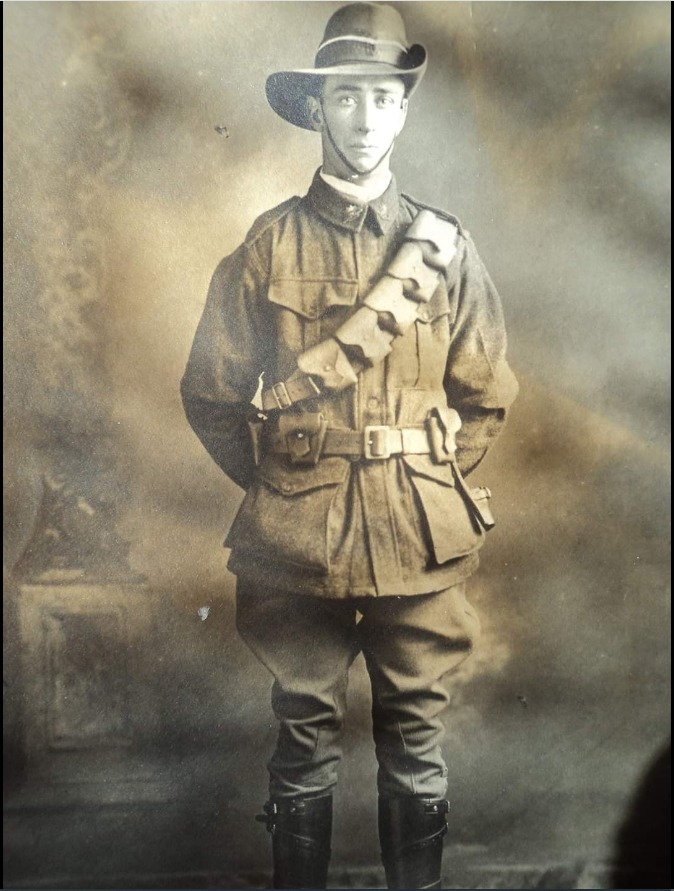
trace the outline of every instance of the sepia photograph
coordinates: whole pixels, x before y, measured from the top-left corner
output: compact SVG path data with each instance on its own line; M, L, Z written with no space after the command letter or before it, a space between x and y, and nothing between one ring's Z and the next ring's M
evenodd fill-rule
M671 10L660 0L334 2L330 0L35 0L4 3L3 887L17 889L271 888L648 889L671 888L670 486Z

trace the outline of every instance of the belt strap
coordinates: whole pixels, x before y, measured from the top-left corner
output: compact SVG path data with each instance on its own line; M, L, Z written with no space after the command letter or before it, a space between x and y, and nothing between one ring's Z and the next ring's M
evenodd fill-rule
M285 381L277 383L262 392L262 411L281 410L291 407L295 403L319 395L321 390L311 377L305 374L299 374Z
M361 457L370 460L376 459L383 460L394 455L415 454L429 454L431 450L427 433L425 427L411 427L399 428L395 427L371 425L366 427L362 431L334 428L330 428L326 430L321 450L321 456ZM285 436L279 433L265 433L265 446L272 452L279 454L291 454L292 448Z

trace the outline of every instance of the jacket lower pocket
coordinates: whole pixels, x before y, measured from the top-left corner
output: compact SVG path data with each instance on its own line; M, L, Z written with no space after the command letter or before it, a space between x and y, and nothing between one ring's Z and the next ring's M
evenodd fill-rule
M432 465L429 459L411 461L405 460L411 480L420 502L429 532L434 555L438 564L469 554L479 549L484 542L484 532L462 495L454 484L451 468L447 465Z
M291 466L285 458L270 458L260 469L258 480L248 492L225 541L227 547L259 557L261 560L299 565L323 574L329 570L328 544L328 522L335 495L349 472L349 463L343 459L323 459L315 467Z

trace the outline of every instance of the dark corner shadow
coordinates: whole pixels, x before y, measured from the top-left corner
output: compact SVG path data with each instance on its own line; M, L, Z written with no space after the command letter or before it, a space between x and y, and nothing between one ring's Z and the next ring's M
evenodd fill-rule
M659 753L645 774L643 780L633 795L628 813L617 834L613 873L610 887L617 889L671 889L671 740Z

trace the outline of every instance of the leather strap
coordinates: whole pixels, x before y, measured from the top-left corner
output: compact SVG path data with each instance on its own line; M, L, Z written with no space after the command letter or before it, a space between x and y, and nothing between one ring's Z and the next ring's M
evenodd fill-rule
M262 411L281 410L291 407L295 403L321 394L321 390L309 375L297 373L284 382L280 382L262 392Z
M321 456L359 457L369 460L383 460L395 455L430 454L431 450L427 433L425 427L407 427L403 428L375 425L366 427L361 431L346 429L330 428L326 431L321 450ZM276 454L292 454L294 447L282 433L265 433L264 448Z
M491 493L487 487L482 487L475 489L471 489L467 484L460 470L456 461L452 460L451 464L454 474L457 488L464 498L469 508L477 521L485 530L489 530L494 527L495 521L489 505L489 500Z

